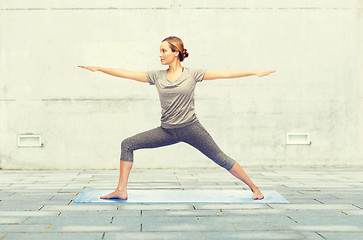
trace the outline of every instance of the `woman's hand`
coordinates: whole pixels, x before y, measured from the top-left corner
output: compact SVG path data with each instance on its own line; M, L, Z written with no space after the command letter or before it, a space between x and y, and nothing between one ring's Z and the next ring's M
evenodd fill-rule
M271 70L273 71L257 71L255 75L261 77L266 76L272 73L276 72L276 70Z
M100 67L88 66L79 66L77 67L83 68L89 70L93 72L101 70L100 69Z

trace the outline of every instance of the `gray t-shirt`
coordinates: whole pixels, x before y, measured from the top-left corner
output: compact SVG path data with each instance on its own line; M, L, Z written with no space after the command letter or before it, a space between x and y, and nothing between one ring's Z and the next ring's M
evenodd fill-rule
M194 94L196 83L202 81L204 75L206 71L205 69L194 69L184 68L183 71L178 79L174 81L169 81L167 78L167 70L159 70L146 72L150 85L155 85L158 91L162 110L161 122L161 126L165 128L176 128L185 126L197 121L197 118L195 113Z

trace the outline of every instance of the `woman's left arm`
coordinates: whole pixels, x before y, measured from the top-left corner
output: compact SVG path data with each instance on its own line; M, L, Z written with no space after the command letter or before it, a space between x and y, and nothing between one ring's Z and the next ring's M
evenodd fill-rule
M261 77L266 76L272 73L276 72L276 70L268 71L250 71L230 70L206 70L205 74L204 75L203 80L209 80L222 79L237 78L255 75Z

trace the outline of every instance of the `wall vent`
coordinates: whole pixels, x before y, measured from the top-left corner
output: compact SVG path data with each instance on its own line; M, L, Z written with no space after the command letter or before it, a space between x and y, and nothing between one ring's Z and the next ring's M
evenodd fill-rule
M287 145L307 145L311 144L310 137L309 133L287 133Z
M18 147L42 147L41 136L42 135L18 135Z

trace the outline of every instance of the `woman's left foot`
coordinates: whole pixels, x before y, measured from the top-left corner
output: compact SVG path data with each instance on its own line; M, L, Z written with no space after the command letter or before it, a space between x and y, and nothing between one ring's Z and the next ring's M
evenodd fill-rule
M257 188L258 189L252 190L253 194L253 199L256 200L260 200L264 199L264 196L261 191Z
M101 198L99 199L117 199L126 200L128 199L127 192L128 191L124 191L116 190L115 191L107 195L99 197Z

